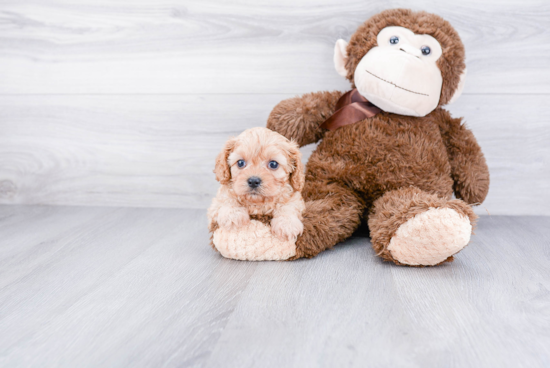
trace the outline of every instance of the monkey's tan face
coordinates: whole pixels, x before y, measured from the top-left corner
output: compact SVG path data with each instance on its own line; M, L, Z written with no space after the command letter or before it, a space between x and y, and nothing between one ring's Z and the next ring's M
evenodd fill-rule
M442 55L442 48L440 44L434 37L424 34L417 34L404 27L391 26L382 29L377 36L377 46L371 48L362 58L353 73L354 82L359 92L366 98L384 111L403 115L416 116L426 116L438 106L441 94L443 80L437 61ZM347 42L343 40L338 40L335 47L334 61L337 72L345 77L349 74L346 68L347 54ZM465 69L449 103L454 101L461 94L466 73Z
M371 102L385 111L412 116L425 116L436 108L439 102L442 85L442 76L436 62L442 55L442 50L438 40L428 35L418 35L406 28L400 27L386 27L377 36L378 46L371 49L362 59L355 70L354 79L358 91Z

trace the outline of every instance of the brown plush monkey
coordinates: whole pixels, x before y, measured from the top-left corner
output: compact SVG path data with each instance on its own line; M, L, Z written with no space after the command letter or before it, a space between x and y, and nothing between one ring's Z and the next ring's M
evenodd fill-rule
M269 116L267 127L297 142L301 146L321 141L307 163L306 183L302 193L306 203L304 215L304 233L297 238L295 258L312 257L351 236L366 216L374 250L384 259L401 265L430 266L453 260L454 255L467 245L477 218L469 205L480 204L486 197L489 186L489 174L485 159L475 138L459 118L453 118L442 106L455 100L462 92L466 72L464 48L458 34L450 24L437 15L394 8L377 14L365 22L352 36L349 44L342 40L337 40L334 59L336 70L350 81L354 90L345 95L341 92L316 92L283 101L277 105ZM452 199L453 191L457 199Z

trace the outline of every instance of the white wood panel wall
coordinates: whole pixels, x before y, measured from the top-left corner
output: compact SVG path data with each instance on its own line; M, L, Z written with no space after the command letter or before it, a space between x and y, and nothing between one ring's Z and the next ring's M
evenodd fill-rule
M349 90L349 84L334 72L331 52L336 38L348 38L362 21L385 8L404 7L435 12L446 18L458 29L466 46L469 74L464 96L448 109L456 116L463 116L480 141L489 163L493 180L489 197L477 212L496 214L550 214L550 4L547 0L391 1L312 0L238 1L129 0L125 1L89 0L1 0L0 5L0 203L142 206L147 207L206 207L217 187L212 171L214 157L226 139L251 126L263 126L272 107L282 99L314 90Z

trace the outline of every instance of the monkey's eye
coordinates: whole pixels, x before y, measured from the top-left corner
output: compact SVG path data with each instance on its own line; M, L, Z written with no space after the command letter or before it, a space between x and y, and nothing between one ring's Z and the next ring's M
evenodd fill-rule
M278 162L271 160L273 161L270 161L268 165L270 169L276 170L279 166Z
M245 161L241 159L242 160L238 160L237 162L237 166L240 168L241 168L245 167L246 163Z
M431 52L431 51L430 47L426 46L422 46L421 49L422 54L426 56L430 54Z
M390 41L389 39L390 44L394 45L399 43L399 38L397 36L394 36L390 37Z

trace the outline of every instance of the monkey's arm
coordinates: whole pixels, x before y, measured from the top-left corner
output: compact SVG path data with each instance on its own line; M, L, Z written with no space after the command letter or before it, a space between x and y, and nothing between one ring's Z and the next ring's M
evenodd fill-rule
M289 139L295 140L300 147L317 142L322 139L326 130L320 129L320 125L333 114L337 101L344 94L338 91L328 92L324 91L311 93L281 101L272 111L268 119L267 128L277 132Z
M480 204L486 198L489 188L490 179L488 167L485 158L477 141L473 134L462 122L462 118L452 118L446 110L440 109L441 115L439 121L441 134L447 150L451 167L452 178L454 181L454 191L457 198L461 199L470 204Z

